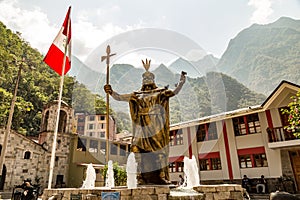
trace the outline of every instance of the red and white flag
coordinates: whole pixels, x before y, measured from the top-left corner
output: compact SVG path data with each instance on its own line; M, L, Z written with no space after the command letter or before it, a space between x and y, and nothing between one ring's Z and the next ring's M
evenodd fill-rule
M48 65L61 76L62 75L64 69L64 75L70 70L71 66L71 21L70 17L71 7L69 7L67 14L62 27L57 35L49 49L49 50L44 59L44 62ZM65 57L65 68L63 69L64 55Z

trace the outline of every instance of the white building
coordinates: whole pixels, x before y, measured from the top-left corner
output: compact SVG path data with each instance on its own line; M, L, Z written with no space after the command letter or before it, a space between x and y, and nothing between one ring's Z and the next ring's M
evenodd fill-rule
M182 123L172 125L170 133L170 158L169 156L171 181L178 181L178 174L183 174L183 160L184 156L190 157L194 156L197 158L201 183L241 183L242 175L246 175L250 178L259 178L262 174L267 178L269 191L274 191L279 188L291 191L300 189L300 140L296 139L292 134L287 132L283 127L288 125L287 116L281 113L281 109L286 107L291 101L291 96L295 96L300 88L299 86L289 82L283 81L261 105L205 117ZM280 182L282 177L291 179L291 181Z
M77 112L79 113L75 113L75 116L77 124L77 133L81 136L87 136L91 137L98 138L106 139L106 115L104 114L95 114L83 113ZM115 120L111 117L113 116L109 116L109 128L110 132L109 139L111 141L115 139L116 129L116 125Z

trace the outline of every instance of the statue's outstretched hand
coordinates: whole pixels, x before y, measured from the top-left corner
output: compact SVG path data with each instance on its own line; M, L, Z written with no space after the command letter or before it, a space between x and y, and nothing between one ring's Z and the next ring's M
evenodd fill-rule
M107 85L109 84L105 85L104 86L104 91L109 94L112 94L113 91L111 85Z
M173 90L174 94L178 94L184 84L186 80L186 77L187 73L183 71L182 70L181 75L179 83L178 83L175 85L176 87L174 91Z
M186 77L187 73L183 71L181 73L180 82L185 83L186 79Z

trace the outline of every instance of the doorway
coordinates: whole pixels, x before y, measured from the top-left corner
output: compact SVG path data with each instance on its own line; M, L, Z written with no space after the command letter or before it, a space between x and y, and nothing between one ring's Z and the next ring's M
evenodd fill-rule
M3 165L2 173L0 179L0 190L4 190L5 179L6 177L6 172L7 170L5 165Z
M290 157L293 170L294 174L294 179L295 177L297 191L299 191L300 189L300 150L296 150L298 151L290 151L289 153Z

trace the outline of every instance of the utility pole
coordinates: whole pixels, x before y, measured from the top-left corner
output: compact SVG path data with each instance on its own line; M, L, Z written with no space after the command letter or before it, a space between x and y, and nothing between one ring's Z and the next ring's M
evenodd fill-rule
M18 87L21 74L21 69L22 71L24 60L25 62L25 57L23 57L20 63L18 60L15 60L16 66L19 67L14 92L9 113L8 122L7 120L6 130L4 134L4 139L3 143L2 148L0 159L0 168L1 176L2 176L3 164L4 166L6 151L8 140L10 133L11 129L12 121L14 110L17 94ZM2 179L2 177L0 178Z

